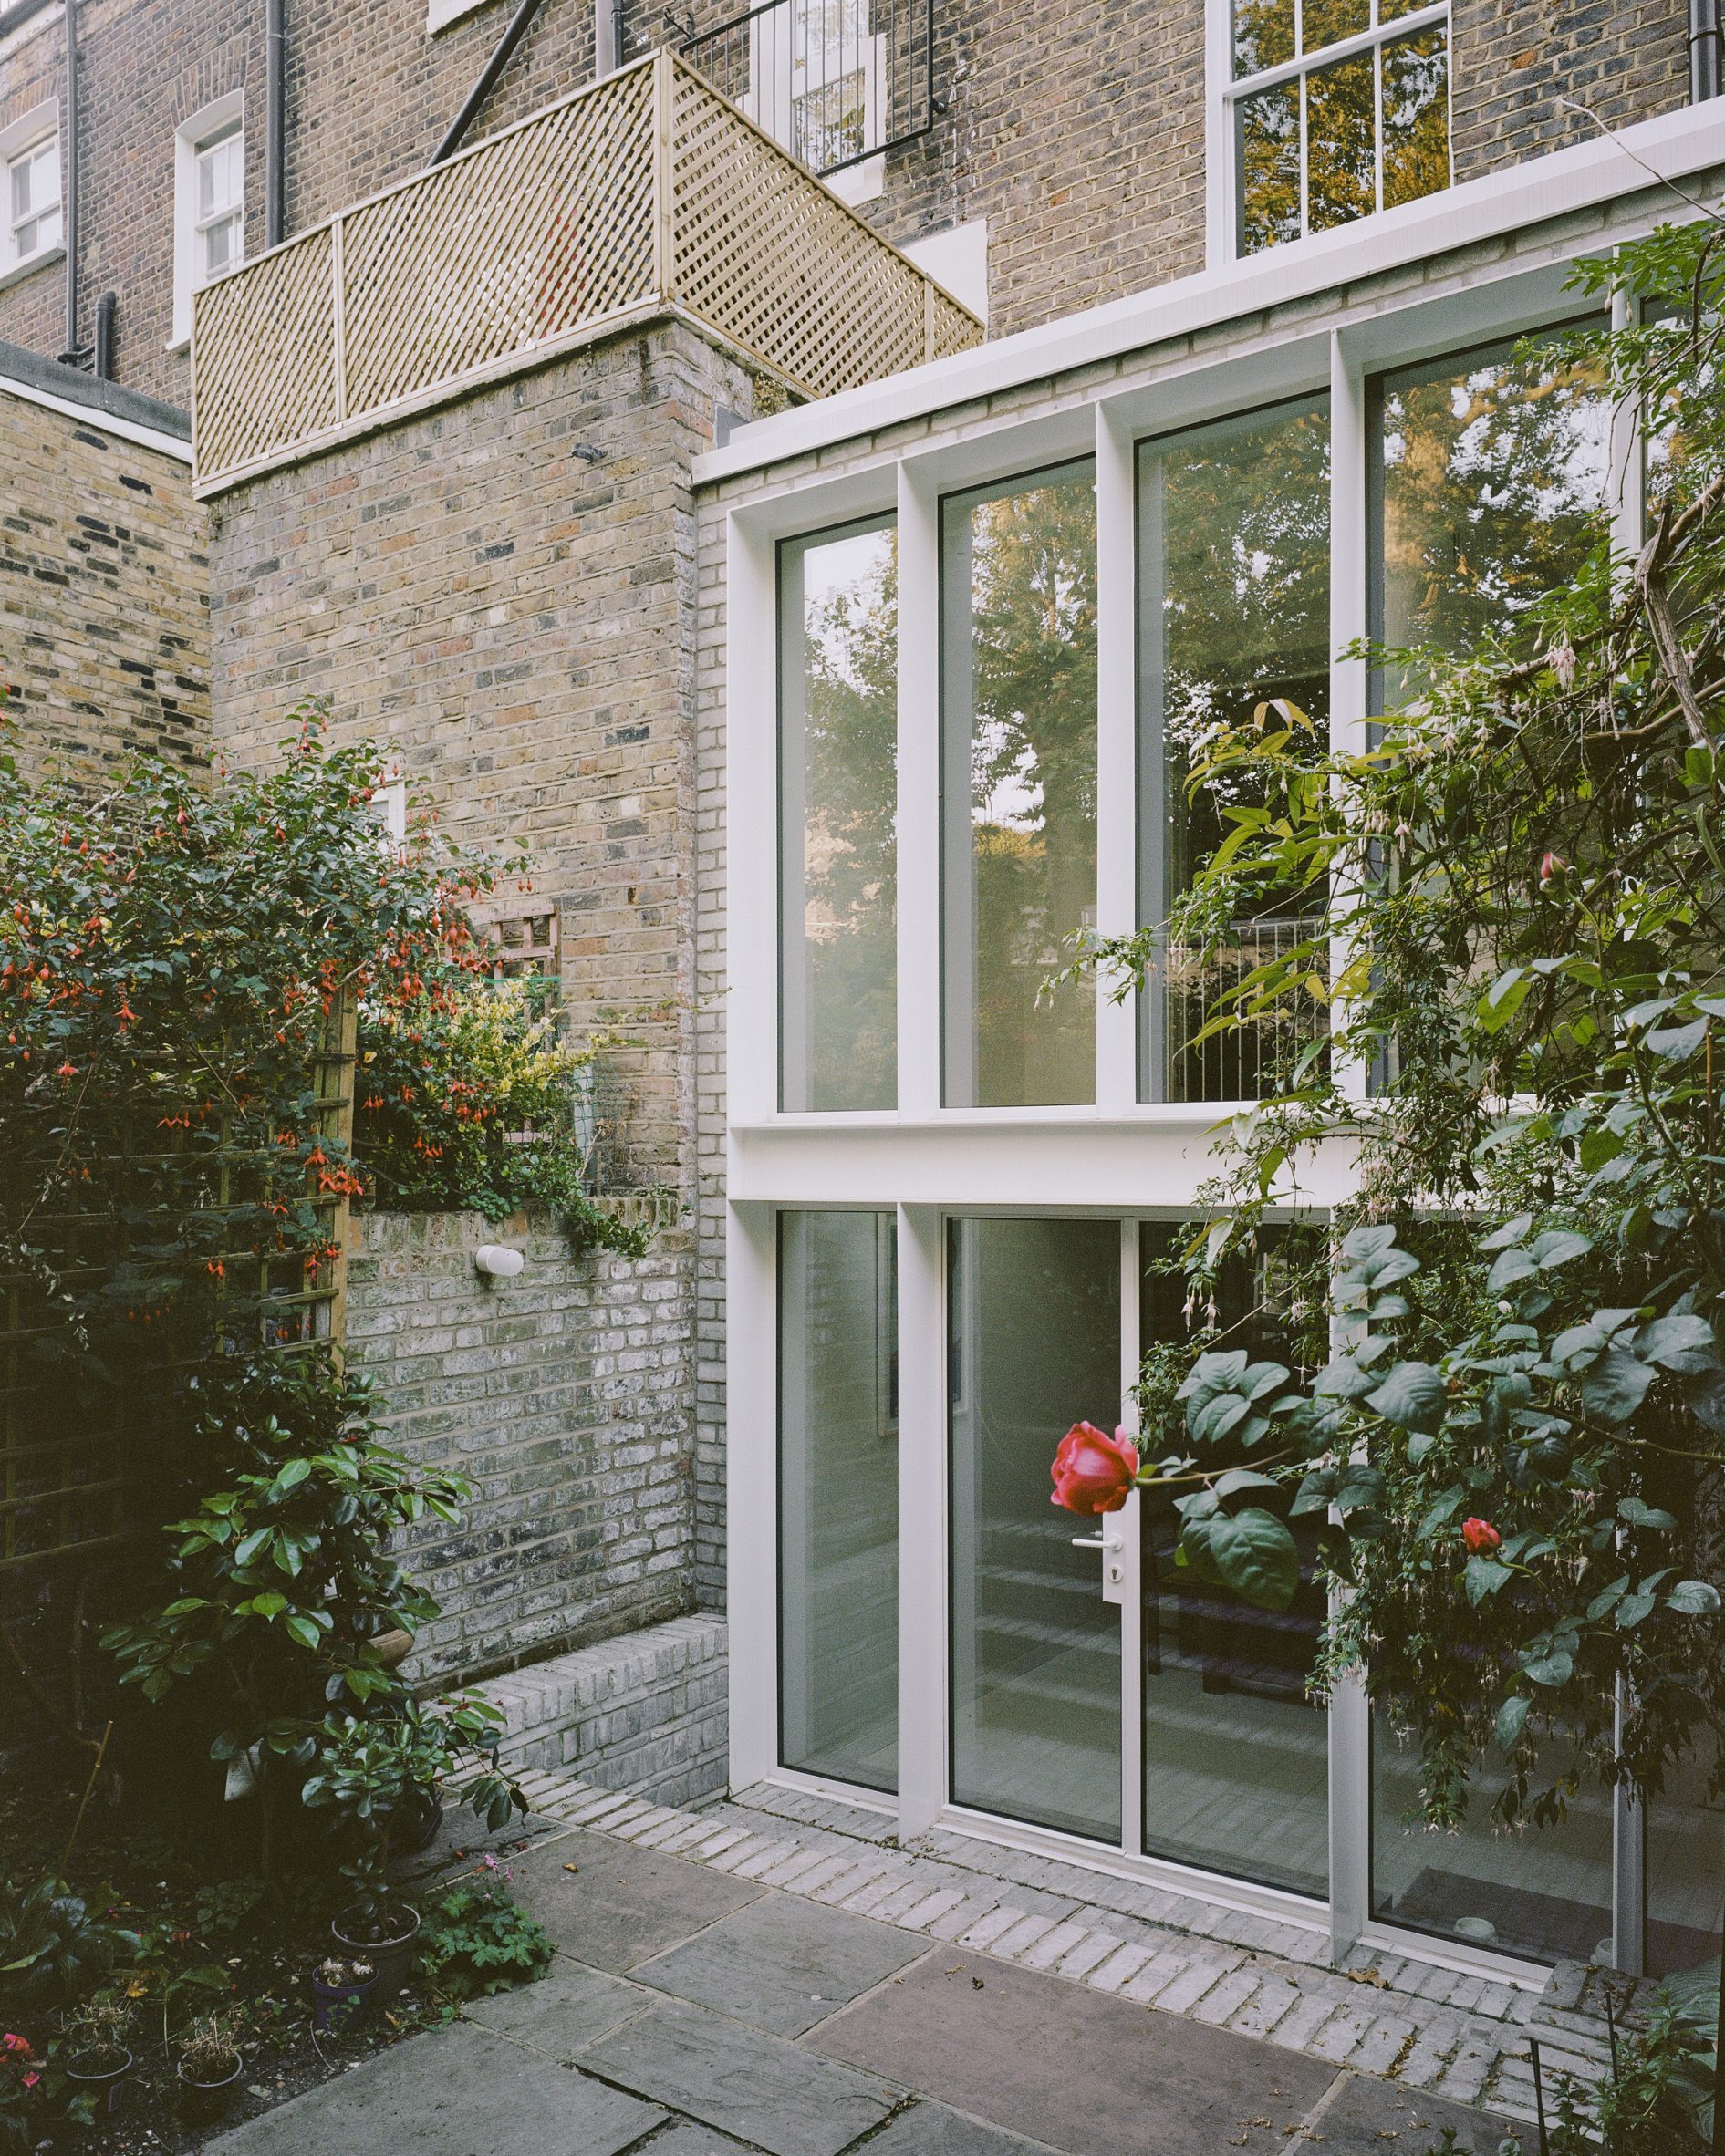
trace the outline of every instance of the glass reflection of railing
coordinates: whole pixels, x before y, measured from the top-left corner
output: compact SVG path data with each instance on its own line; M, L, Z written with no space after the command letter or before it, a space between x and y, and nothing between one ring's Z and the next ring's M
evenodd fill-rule
M1221 1102L1261 1098L1271 1073L1283 1069L1328 1025L1326 1002L1304 989L1283 991L1262 1011L1247 1017L1227 1000L1254 969L1289 957L1301 945L1324 934L1324 917L1316 915L1269 916L1233 923L1234 941L1225 951L1207 953L1177 943L1167 946L1161 972L1166 1014L1168 1097L1176 1102ZM1207 1023L1220 1013L1229 1021L1204 1039L1199 1038Z

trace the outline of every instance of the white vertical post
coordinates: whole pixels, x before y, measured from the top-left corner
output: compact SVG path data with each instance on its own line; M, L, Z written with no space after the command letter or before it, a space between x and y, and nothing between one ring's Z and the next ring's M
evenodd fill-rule
M778 1101L777 1001L778 904L776 549L772 540L752 533L735 517L730 520L727 544L726 745L726 1025L729 1114L733 1124L757 1124L775 1112Z
M1339 331L1331 337L1331 710L1330 746L1336 754L1360 753L1366 746L1368 678L1366 661L1339 655L1368 633L1367 408L1364 371ZM1355 1674L1340 1680L1330 1693L1328 1721L1330 1902L1333 1959L1341 1963L1368 1921L1370 1903L1370 1708L1363 1676ZM1366 1091L1366 1071L1359 1059L1352 1059L1336 1073L1344 1088L1360 1098ZM1345 938L1332 941L1332 972L1340 972L1351 953Z
M900 463L898 486L899 662L898 667L898 1103L900 1118L920 1122L935 1114L941 1100L941 999L940 513L937 492Z
M1141 1493L1134 1491L1117 1519L1125 1539L1121 1558L1124 1574L1121 1616L1121 1672L1122 1852L1138 1854L1143 1847L1143 1757L1145 1705L1142 1694ZM1137 1441L1140 1420L1136 1393L1141 1361L1140 1326L1141 1277L1138 1220L1130 1218L1121 1222L1120 1270L1121 1424Z
M947 1790L948 1663L950 1645L947 1587L949 1497L946 1423L946 1347L944 1224L938 1207L899 1207L898 1217L899 1342L899 1817L901 1840L928 1830L944 1807Z
M729 1210L726 1237L727 1525L727 1601L730 1671L730 1779L733 1788L744 1788L774 1772L778 1765L776 1278L776 1218L771 1206L739 1203Z
M332 359L335 418L338 422L346 420L348 410L345 302L344 217L338 213L331 222Z
M1137 668L1134 448L1130 432L1111 418L1106 403L1096 407L1097 666L1097 930L1106 937L1129 936L1138 925L1137 857L1138 850ZM1097 1108L1102 1117L1129 1113L1137 1098L1137 997L1115 1001L1110 980L1096 980Z

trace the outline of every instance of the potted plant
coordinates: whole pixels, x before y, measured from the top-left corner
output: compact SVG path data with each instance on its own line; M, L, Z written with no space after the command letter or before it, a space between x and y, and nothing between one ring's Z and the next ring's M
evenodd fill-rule
M68 2017L65 2027L65 2071L78 2112L88 2121L111 2115L121 2108L134 2058L125 2040L133 2016L130 2003L123 1999L98 1999L88 2002Z
M340 1959L369 1961L376 1970L375 2000L386 2004L401 1989L414 1954L421 1922L417 1909L392 1896L389 1865L399 1837L418 1819L461 1753L479 1756L485 1768L463 1792L463 1799L495 1829L526 1802L495 1766L501 1713L472 1696L435 1713L409 1697L390 1702L388 1712L369 1717L329 1715L322 1726L318 1759L301 1793L310 1809L334 1809L349 1855L340 1868L356 1894L332 1919L331 1933Z
M347 1960L333 1956L323 1961L313 1973L314 2007L314 2026L319 2033L338 2034L362 2016L377 1977L376 1964L367 1959Z
M228 2105L244 2068L238 2039L239 2017L234 2011L197 2018L180 2040L177 2073L189 2114L196 2120L207 2122L220 2116Z

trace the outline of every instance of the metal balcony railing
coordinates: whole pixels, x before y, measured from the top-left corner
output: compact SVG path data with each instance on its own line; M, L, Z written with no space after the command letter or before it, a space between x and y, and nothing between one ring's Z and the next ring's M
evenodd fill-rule
M712 28L684 36L680 50L720 92L819 175L834 174L929 132L940 109L933 92L935 0L765 0Z
M676 312L716 332L805 397L826 396L981 343L982 324L857 216L689 65L662 50L310 231L198 293L193 306L194 444L197 486L205 492L369 424L379 424L657 313Z
M1250 1101L1262 1096L1268 1073L1284 1065L1328 1025L1327 1005L1311 997L1283 997L1262 1014L1219 1031L1201 1042L1196 1038L1227 996L1252 969L1291 953L1301 944L1325 932L1322 915L1249 918L1233 924L1234 941L1227 952L1206 960L1201 953L1176 945L1167 946L1160 972L1166 1050L1167 1099L1179 1102Z

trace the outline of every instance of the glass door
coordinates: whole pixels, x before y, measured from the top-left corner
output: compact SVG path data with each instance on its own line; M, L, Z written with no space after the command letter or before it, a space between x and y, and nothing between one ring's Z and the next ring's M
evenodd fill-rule
M1118 1221L979 1218L951 1221L948 1231L951 1508L951 1791L954 1803L1117 1846L1122 1829L1121 1608L1105 1601L1096 1527L1051 1504L1050 1464L1060 1436L1081 1417L1111 1430L1118 1420L1121 1396L1121 1238Z

